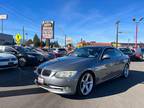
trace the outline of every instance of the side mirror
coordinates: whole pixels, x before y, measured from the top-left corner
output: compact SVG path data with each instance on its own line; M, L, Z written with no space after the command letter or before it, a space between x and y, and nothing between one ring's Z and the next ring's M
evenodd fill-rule
M10 52L14 55L18 53L16 51L12 51Z
M109 59L110 59L110 56L108 54L104 54L106 55L103 55L102 60Z

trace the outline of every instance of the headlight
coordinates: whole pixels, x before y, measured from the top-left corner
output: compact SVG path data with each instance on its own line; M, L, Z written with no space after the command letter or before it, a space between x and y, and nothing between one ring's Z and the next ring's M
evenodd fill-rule
M36 57L32 55L28 55L29 56L27 57L34 58Z
M60 78L67 78L72 77L78 72L76 71L60 71L62 72L57 72L55 75L55 77Z

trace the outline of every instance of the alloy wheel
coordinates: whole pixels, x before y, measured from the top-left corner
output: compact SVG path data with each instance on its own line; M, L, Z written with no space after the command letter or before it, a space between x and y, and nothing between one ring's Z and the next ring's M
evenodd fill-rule
M90 94L93 88L94 83L93 85L94 81L93 77L90 73L86 73L82 76L80 84L80 90L82 94L82 95L86 95Z
M20 58L19 60L19 64L21 67L25 66L26 62L25 58Z
M127 78L129 75L129 68L127 64L124 69L124 73L123 73L125 78Z

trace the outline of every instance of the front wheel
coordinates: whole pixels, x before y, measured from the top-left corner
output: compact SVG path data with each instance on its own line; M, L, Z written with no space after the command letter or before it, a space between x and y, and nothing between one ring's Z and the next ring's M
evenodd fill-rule
M78 95L85 96L89 95L92 91L93 90L94 82L94 78L92 74L88 72L86 73L84 73L81 77L78 83L77 90Z

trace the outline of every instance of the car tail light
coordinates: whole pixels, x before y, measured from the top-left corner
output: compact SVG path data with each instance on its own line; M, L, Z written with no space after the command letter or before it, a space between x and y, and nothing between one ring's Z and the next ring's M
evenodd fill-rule
M140 54L136 54L134 55L138 58L142 58L142 55Z

